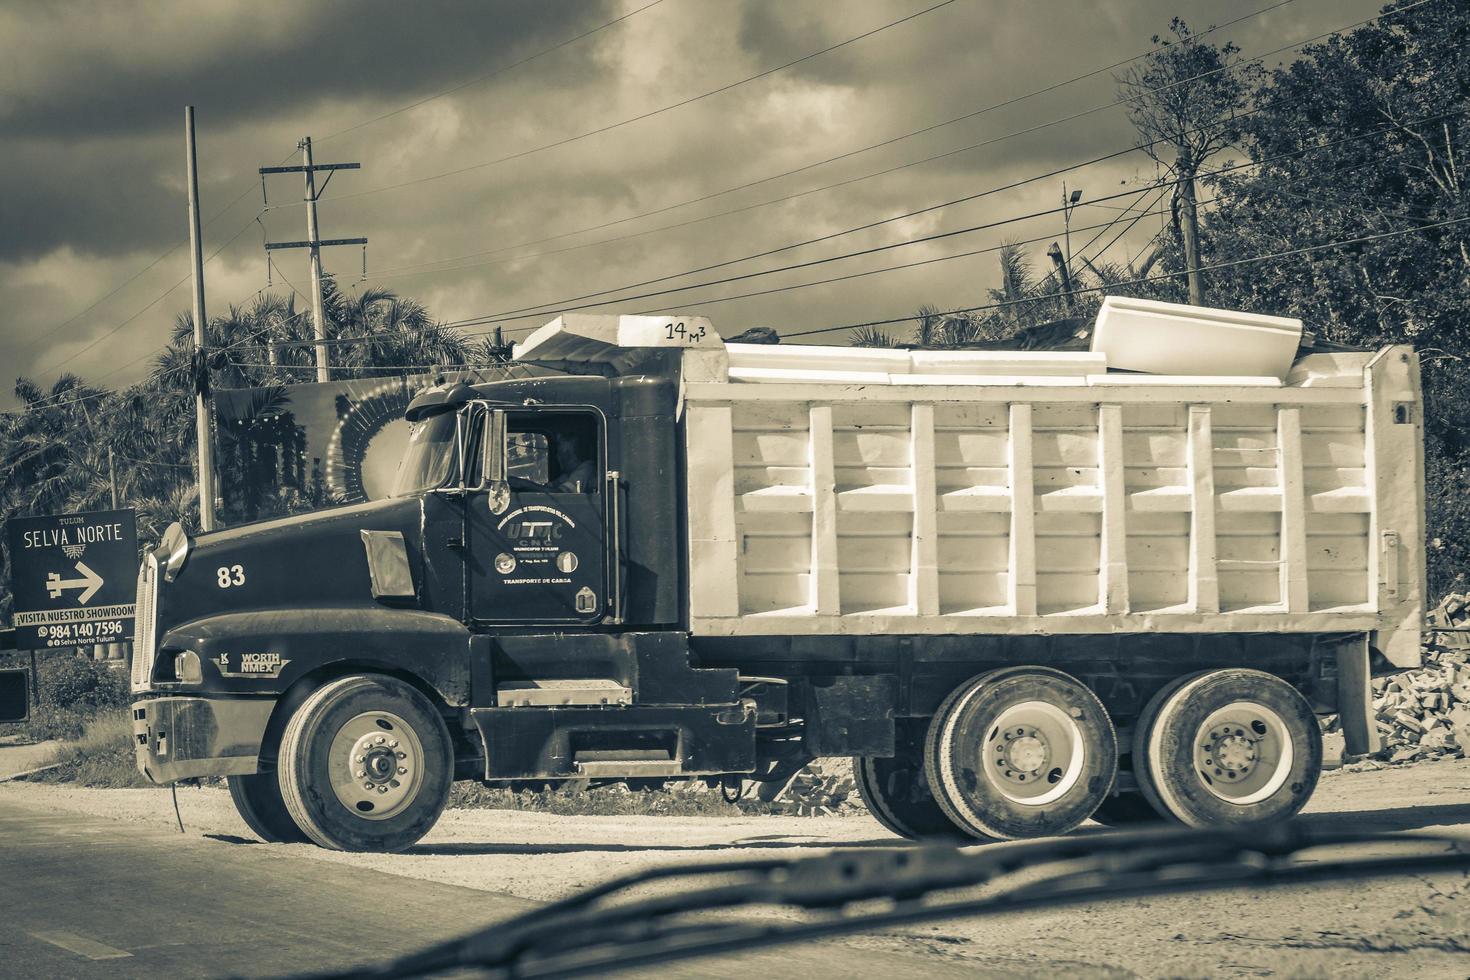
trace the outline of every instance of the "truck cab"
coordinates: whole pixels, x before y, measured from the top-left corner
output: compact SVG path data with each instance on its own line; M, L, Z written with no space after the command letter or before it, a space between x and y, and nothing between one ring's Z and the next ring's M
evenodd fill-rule
M1373 746L1368 684L1374 666L1415 656L1422 597L1422 466L1416 361L1406 348L1301 361L1284 379L1214 377L1110 380L1102 355L886 352L729 345L700 317L564 316L519 345L517 358L561 373L423 391L406 410L413 429L393 493L381 500L198 535L172 526L140 567L133 680L137 764L153 782L222 775L243 818L261 838L352 850L402 850L436 822L454 779L522 787L570 780L781 785L813 757L851 755L863 799L879 820L902 836L1024 837L1062 832L1085 820L1249 823L1281 818L1306 804L1321 765L1317 714L1340 711L1355 750ZM1330 561L1313 559L1308 543L1331 545Z
M154 782L224 775L243 817L263 837L359 850L405 847L432 826L453 778L519 783L583 779L739 778L756 770L756 721L778 726L785 718L769 683L741 680L736 669L692 667L682 620L677 377L656 371L620 377L575 374L430 389L406 411L413 429L392 494L383 500L194 536L175 525L145 558L139 577L140 619L133 673L139 769ZM283 779L304 787L295 798L281 793ZM325 732L346 711L354 712L334 734Z

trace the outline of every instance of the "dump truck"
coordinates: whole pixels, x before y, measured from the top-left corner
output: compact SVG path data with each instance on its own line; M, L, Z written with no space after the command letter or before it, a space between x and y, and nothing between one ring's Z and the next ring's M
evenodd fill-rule
M1090 818L1111 824L1160 819L1194 826L1262 823L1295 814L1312 794L1322 765L1321 717L1339 715L1350 752L1376 748L1370 690L1373 673L1417 665L1424 602L1422 412L1417 358L1409 347L1304 354L1278 376L1217 374L1207 358L1190 374L1113 370L1106 351L891 350L725 343L705 317L562 315L516 346L514 364L540 367L493 383L437 385L416 396L405 413L413 428L391 497L194 536L171 526L140 567L132 683L137 764L153 782L224 775L241 816L259 837L348 850L402 850L433 826L456 779L511 787L702 780L714 787L780 786L814 758L852 757L860 795L879 822L906 838L1012 839L1063 833ZM1160 331L1189 327L1187 310L1157 322Z

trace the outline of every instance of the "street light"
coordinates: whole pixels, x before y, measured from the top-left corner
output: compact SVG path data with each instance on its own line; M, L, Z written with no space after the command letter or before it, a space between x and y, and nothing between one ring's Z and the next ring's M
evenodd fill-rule
M1062 203L1063 203L1064 229L1065 257L1068 270L1070 271L1072 256L1070 248L1070 215L1084 194L1080 189L1071 191L1069 196L1064 180Z

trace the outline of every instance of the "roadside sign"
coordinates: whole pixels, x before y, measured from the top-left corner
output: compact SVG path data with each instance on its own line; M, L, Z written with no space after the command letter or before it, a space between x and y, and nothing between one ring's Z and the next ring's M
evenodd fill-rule
M130 641L133 633L138 556L135 511L126 509L90 513L12 518L7 523L16 646L22 649Z

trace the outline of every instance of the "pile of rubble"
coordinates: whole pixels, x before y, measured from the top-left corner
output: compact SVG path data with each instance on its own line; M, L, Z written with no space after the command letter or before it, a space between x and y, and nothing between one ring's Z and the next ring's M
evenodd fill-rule
M854 796L855 786L851 771L851 762L846 759L825 759L809 764L797 774L776 801L776 808L781 812L799 816L822 816L836 813L850 806L849 798Z
M1448 595L1428 617L1430 628L1423 651L1423 667L1373 680L1375 722L1384 739L1384 757L1394 764L1444 757L1470 756L1470 602L1464 594Z

